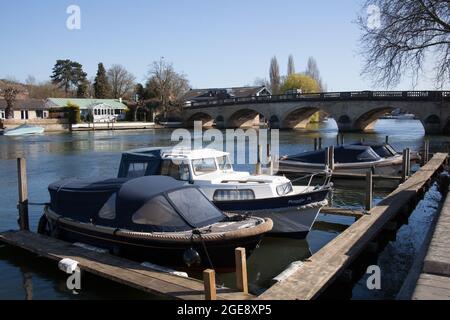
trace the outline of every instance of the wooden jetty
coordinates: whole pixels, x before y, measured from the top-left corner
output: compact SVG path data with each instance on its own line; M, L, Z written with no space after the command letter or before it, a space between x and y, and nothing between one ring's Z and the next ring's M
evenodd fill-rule
M105 253L99 253L75 246L72 244L59 240L27 231L23 230L21 231L9 231L0 233L0 241L13 246L21 248L38 255L58 262L65 258L69 258L78 262L78 267L82 270L101 277L110 280L159 296L164 296L175 299L192 300L205 300L205 290L204 283L198 279L188 278L151 270L136 262ZM217 290L216 298L220 300L247 300L255 297L247 293L239 292L235 290L225 288ZM57 270L57 264L55 264L55 270Z
M0 242L23 249L43 257L59 262L63 259L68 258L77 262L80 270L156 295L177 299L194 300L212 299L229 300L248 300L254 298L248 291L247 278L247 270L245 256L245 249L237 248L235 252L236 270L236 286L240 291L224 288L217 288L215 281L215 270L208 270L203 273L203 282L193 278L179 276L151 269L136 262L106 253L101 253L53 238L35 233L29 231L28 210L28 195L26 165L26 159L17 158L19 201L19 222L20 230L0 232Z
M415 286L412 296L413 300L450 300L450 240L449 236L450 230L450 195L447 195L446 199L436 223L430 240L427 244L426 254L422 263L422 269Z
M307 260L301 267L288 278L283 281L277 283L258 297L262 299L293 300L316 299L344 272L357 257L386 226L397 214L409 212L414 206L430 185L432 180L447 162L448 155L443 153L437 153L431 160L383 200L367 214L360 218L346 230Z

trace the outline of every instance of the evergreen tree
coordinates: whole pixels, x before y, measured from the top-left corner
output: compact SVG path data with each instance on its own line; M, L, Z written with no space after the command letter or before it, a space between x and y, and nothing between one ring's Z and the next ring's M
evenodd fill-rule
M88 80L86 79L84 79L79 82L77 90L77 98L85 98L89 97L89 88L90 84Z
M111 89L108 80L107 74L103 64L99 62L98 67L97 74L95 78L94 86L94 90L95 98L101 99L105 99L110 97L111 93Z
M60 88L64 90L66 96L73 87L78 87L80 83L86 79L87 74L83 71L82 66L80 63L66 59L67 60L57 60L57 61L53 69L53 72L51 76L52 83L56 85Z

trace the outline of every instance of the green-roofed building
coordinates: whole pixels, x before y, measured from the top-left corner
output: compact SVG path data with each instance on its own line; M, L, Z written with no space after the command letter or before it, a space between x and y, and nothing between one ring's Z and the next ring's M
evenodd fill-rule
M122 101L121 99L95 99L73 98L48 98L46 101L46 107L50 109L64 108L70 105L77 105L80 109L80 115L82 119L88 119L88 115L92 115L94 122L108 122L125 119L125 111L127 107Z

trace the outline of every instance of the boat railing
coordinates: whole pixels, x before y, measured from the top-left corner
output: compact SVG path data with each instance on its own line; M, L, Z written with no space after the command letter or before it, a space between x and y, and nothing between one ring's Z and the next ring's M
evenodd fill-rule
M332 172L327 166L323 171L319 171L308 175L299 177L295 179L291 180L292 183L304 180L309 179L307 187L309 188L311 186L312 182L315 177L325 175L325 179L323 183L320 187L322 188L326 186L331 182Z

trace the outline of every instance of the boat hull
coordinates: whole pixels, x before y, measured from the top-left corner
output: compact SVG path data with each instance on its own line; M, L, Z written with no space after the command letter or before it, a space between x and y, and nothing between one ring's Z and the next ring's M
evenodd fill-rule
M61 240L73 243L79 242L107 250L113 254L139 262L148 262L177 269L177 270L200 271L211 267L220 272L228 272L235 269L235 248L242 247L246 249L247 258L249 257L262 239L263 234L254 235L237 239L233 239L210 241L204 241L204 245L200 242L191 243L184 241L169 241L150 239L140 239L135 237L118 235L113 232L105 232L103 227L97 228L91 224L88 228L82 223L65 223L60 219L53 218L49 215L46 215L49 225L49 235ZM199 253L201 260L200 264L188 267L183 260L183 255L188 248L192 248Z
M401 156L389 159L373 162L366 162L342 164L335 164L334 166L333 173L344 173L363 174L371 170L373 174L382 175L388 175L397 176L401 173L402 167L402 157ZM324 164L313 164L287 160L280 160L279 165L279 173L315 173L324 169Z
M44 128L40 127L34 127L32 128L26 128L22 129L18 128L19 129L13 129L5 130L3 133L4 136L19 136L24 135L41 134L44 132Z
M268 234L271 236L284 237L303 238L307 235L315 221L321 209L327 202L326 198L331 188L326 188L316 191L296 194L291 196L286 196L274 198L236 201L225 201L213 202L221 211L235 212L252 215L263 218L270 218L273 222L273 228Z

